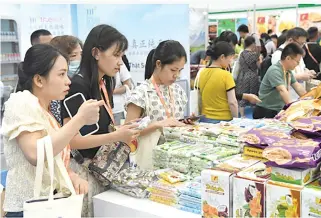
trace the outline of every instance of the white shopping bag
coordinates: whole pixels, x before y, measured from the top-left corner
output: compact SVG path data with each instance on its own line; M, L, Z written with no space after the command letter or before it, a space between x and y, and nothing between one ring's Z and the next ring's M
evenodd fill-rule
M193 115L198 116L201 114L201 95L199 87L199 81L200 75L202 71L205 68L201 68L198 72L195 79L194 85L194 89L190 91L190 110L191 114L195 114Z
M37 162L35 182L34 191L34 198L28 201L24 202L23 209L24 214L24 218L40 218L44 217L49 218L80 218L81 216L83 199L83 195L76 195L76 193L60 155L53 157L53 151L52 144L50 136L45 136L47 137L42 138L37 141ZM54 168L55 162L58 169L59 175L64 182L71 193L71 196L67 197L61 195L53 195L53 183L55 174ZM46 154L51 183L50 188L49 196L40 196L42 185L42 181L44 165L44 154Z

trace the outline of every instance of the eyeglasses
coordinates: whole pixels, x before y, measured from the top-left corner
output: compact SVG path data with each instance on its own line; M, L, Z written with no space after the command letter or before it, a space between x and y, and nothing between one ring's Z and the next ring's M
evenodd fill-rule
M307 42L300 42L294 39L292 40L298 44L303 47Z
M298 66L300 64L300 60L298 61L295 59L291 57L291 59L295 61Z

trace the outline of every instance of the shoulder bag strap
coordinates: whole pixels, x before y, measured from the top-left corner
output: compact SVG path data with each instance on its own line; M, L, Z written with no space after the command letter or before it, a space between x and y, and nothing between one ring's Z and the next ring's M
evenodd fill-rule
M55 162L59 171L60 172L63 179L72 195L76 195L76 193L69 176L66 168L62 160L61 155L56 155L54 158L53 153L52 141L50 136L46 136L48 137L45 137L45 142L46 154L48 162L48 166L52 173L54 173L54 162ZM51 194L53 197L53 189L50 193L49 198L50 200ZM54 174L51 175L53 175L52 179L52 183L53 182ZM52 184L51 186L53 186L53 183Z
M305 46L309 54L309 55L316 64L320 64L318 62L312 54L309 49L308 43L306 43Z
M34 187L34 198L39 198L42 186L43 171L44 165L44 138L41 138L37 140L37 160L36 173Z

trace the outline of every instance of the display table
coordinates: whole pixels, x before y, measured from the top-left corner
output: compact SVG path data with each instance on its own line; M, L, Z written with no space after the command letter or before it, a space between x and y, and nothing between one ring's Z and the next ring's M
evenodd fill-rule
M197 218L199 218L202 216L195 214L179 210L173 207L172 207L154 202L147 199L139 199L128 196L120 193L113 190L109 190L93 197L94 211L94 216L97 217L162 217L166 218L171 217Z

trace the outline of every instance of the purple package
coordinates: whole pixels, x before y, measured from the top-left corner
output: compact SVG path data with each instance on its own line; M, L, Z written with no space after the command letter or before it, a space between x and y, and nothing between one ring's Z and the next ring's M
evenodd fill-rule
M309 168L316 167L319 162L321 158L320 141L317 141L310 139L303 140L299 139L282 139L278 141L270 144L263 152L263 157L268 159L267 165L270 166L290 168L298 168L305 169Z
M266 148L268 145L278 141L281 139L289 139L292 137L291 136L283 132L279 131L266 129L262 128L262 129L253 128L246 133L241 136L240 139L243 142L247 143L248 145L260 148Z
M286 104L283 108L274 118L275 119L280 120L283 116L284 112L293 104L299 101L295 101L293 102L292 102L288 104Z
M293 128L306 135L312 137L314 136L321 137L321 117L315 116L308 118L301 118L297 120L290 123L290 124Z

